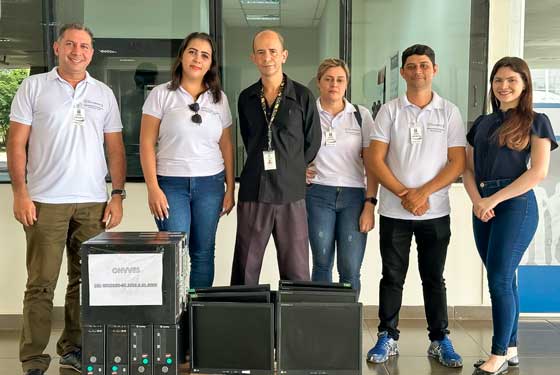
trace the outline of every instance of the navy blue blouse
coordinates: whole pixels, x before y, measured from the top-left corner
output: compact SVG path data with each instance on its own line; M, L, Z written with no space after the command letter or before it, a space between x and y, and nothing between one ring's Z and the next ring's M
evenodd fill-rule
M508 112L498 111L488 115L483 115L477 118L467 135L467 140L474 150L474 161L475 177L477 184L483 181L502 179L516 179L526 171L530 156L530 142L527 148L521 151L516 151L511 149L504 145L500 147L498 143L497 131L508 115ZM541 113L535 113L531 133L541 138L549 138L551 141L551 151L558 147L550 121L546 115Z

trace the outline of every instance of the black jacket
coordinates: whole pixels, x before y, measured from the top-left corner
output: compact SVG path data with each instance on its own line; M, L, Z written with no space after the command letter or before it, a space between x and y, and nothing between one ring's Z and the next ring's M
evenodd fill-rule
M272 126L272 147L275 151L276 161L276 170L264 171L263 156L263 151L267 149L267 125L260 101L260 96L262 85L261 80L241 92L238 102L238 109L241 134L247 154L247 158L240 179L239 201L251 201L280 204L294 202L304 198L305 190L305 173L307 166L315 157L320 147L322 137L319 116L314 97L308 88L292 80L285 76L286 81L279 109Z

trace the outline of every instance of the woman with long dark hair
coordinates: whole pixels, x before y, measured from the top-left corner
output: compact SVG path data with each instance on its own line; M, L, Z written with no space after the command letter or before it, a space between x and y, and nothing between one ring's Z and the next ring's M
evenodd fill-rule
M142 168L148 191L148 204L160 231L181 231L188 234L189 252L191 265L190 288L208 287L213 284L215 239L219 217L230 212L235 203L234 196L233 148L231 138L232 118L227 98L221 89L214 44L209 34L196 32L190 34L183 40L172 68L172 80L153 89L144 103L140 139L140 152ZM227 187L224 194L224 181Z
M532 83L529 69L525 61L516 57L504 57L497 62L492 70L490 78L493 113L481 116L475 121L467 136L470 145L467 149L467 168L464 174L464 185L473 204L473 227L476 246L486 268L492 305L493 331L491 354L489 358L475 363L474 375L501 374L507 372L509 366L517 366L519 362L517 354L517 334L519 311L519 303L515 271L535 233L538 222L538 212L536 200L532 188L545 178L549 169L550 153L557 145L551 124L547 116L533 111L532 102Z

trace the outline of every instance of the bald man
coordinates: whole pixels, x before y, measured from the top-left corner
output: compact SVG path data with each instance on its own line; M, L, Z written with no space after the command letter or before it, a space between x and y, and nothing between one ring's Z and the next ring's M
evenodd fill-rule
M280 278L286 280L309 280L309 248L305 201L305 171L308 164L315 158L321 143L320 122L313 95L305 86L292 80L283 73L283 65L287 60L288 52L284 47L284 40L280 34L271 30L265 30L256 34L253 40L253 51L250 57L260 73L260 80L244 90L239 96L238 107L241 134L247 154L247 158L241 175L237 212L238 223L231 281L232 285L258 285L264 252L272 233L276 247Z

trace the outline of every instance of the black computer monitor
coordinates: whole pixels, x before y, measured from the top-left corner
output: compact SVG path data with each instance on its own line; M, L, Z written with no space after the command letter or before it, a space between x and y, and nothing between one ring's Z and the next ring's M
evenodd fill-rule
M279 290L288 289L306 289L310 290L329 289L333 289L352 290L352 287L350 283L337 283L329 282L311 281L289 280L279 280Z
M196 302L192 302L189 307L190 321L191 373L230 373L271 374L274 369L274 355L273 304L269 303Z
M189 296L191 302L200 302L204 301L211 302L242 302L267 303L271 303L271 295L269 291L263 291L259 292L237 292L207 293L204 292L200 293L191 293Z
M362 346L361 331L361 304L355 303L346 304L340 303L279 303L277 307L278 321L277 345L278 373L288 375L292 374L297 375L316 373L320 374L355 375L361 374L361 366L362 362L361 353Z
M331 290L323 290L319 291L315 290L301 290L297 289L291 290L281 290L276 293L277 303L286 302L322 303L358 303L357 293L353 292L348 293L347 291Z
M270 291L270 284L261 284L259 285L243 285L225 286L221 286L201 288L190 289L189 294L196 293L194 294L203 293L213 293L236 292L242 293L249 292L257 292Z

